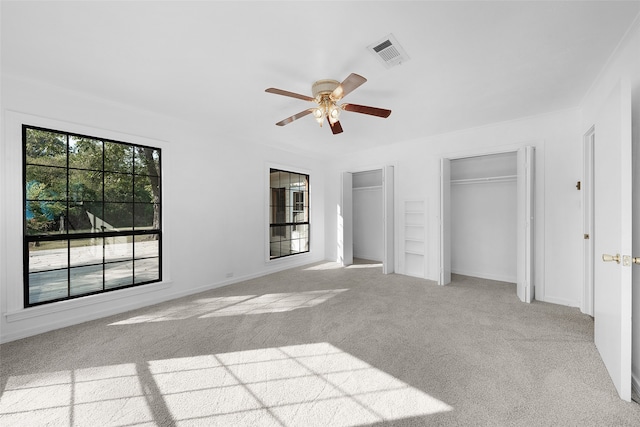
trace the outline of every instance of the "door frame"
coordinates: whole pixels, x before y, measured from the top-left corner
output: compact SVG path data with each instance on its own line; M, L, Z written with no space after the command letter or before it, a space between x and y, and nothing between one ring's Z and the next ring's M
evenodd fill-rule
M537 299L545 301L544 278L544 246L545 242L544 235L544 148L545 144L543 140L531 140L519 143L494 147L487 147L459 152L445 153L441 155L441 159L447 159L451 160L498 154L512 153L526 147L533 147L536 153L533 165L533 173L535 182L533 198L535 201L533 209L535 220L535 227L532 235L533 245L533 269L531 273L533 277L533 287ZM441 272L447 261L443 249L442 243L447 238L443 235L446 222L445 213L441 208L438 220L438 225L440 233L440 245L438 271ZM438 285L446 285L447 282L442 280L445 275L438 273ZM440 200L442 200L444 188L443 189L441 177L440 188Z
M395 253L397 253L397 236L395 223L397 204L394 199L397 192L397 166L394 162L388 164L365 167L351 168L341 171L341 191L340 210L338 214L338 261L343 267L353 264L353 190L352 177L353 173L381 170L383 178L382 188L383 194L383 204L381 208L383 213L383 274L394 273L397 269Z
M594 265L595 261L594 242L594 225L593 221L594 217L594 160L595 138L595 126L593 126L583 135L583 179L580 185L582 193L583 219L583 255L584 259L583 284L583 295L581 305L581 311L593 317L594 313Z

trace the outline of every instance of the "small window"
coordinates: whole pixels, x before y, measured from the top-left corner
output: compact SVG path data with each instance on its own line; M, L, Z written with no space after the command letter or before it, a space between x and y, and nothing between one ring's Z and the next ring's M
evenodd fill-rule
M24 303L27 307L161 281L161 273L161 150L157 148L23 125L24 273Z
M270 169L270 243L270 259L274 259L305 252L309 252L309 179L309 175L275 169Z

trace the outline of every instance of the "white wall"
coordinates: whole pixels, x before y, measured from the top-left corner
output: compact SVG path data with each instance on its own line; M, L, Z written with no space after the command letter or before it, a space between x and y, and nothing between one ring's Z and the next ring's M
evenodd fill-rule
M626 37L601 73L597 81L593 84L582 105L582 112L580 128L581 134L585 134L592 126L599 111L602 107L606 98L621 78L627 78L631 82L632 112L632 134L633 156L633 226L633 256L640 256L640 92L640 29L640 20L636 20L635 26L630 29ZM633 383L636 390L640 391L640 266L634 265L632 275L633 279L632 298L632 367Z
M517 199L516 182L515 178L511 180L495 182L451 183L451 263L452 273L514 283L517 281L517 257L516 215Z
M324 182L323 165L317 160L216 134L212 123L203 123L200 127L167 117L163 117L62 89L2 75L2 143L0 148L1 182L0 230L2 237L0 253L0 341L7 341L219 286L294 266L324 259ZM22 213L21 142L18 128L23 120L31 124L131 142L158 144L162 150L163 180L164 282L26 309L22 308ZM310 173L311 187L311 252L268 262L266 239L267 209L266 190L267 168L271 163Z
M336 207L339 203L340 173L347 170L365 170L375 165L396 164L396 236L398 236L399 222L398 207L406 200L426 200L427 218L425 253L427 258L426 278L437 281L439 265L439 194L440 190L439 163L441 156L451 158L511 151L523 146L532 145L536 147L535 216L535 273L536 299L572 306L579 306L582 294L581 278L582 248L580 194L574 186L581 176L581 134L579 130L579 109L572 109L539 116L411 141L362 152L357 156L336 160L326 172L326 257L336 259ZM402 242L396 241L396 253L403 253Z

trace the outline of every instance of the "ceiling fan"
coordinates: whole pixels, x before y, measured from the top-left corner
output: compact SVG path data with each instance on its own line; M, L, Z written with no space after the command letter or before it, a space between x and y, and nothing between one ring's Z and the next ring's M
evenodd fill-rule
M326 116L326 118L334 135L344 132L339 121L339 117L342 110L386 118L391 114L391 110L354 104L337 104L341 99L367 81L364 77L352 72L342 83L331 79L320 80L313 83L312 88L313 97L275 88L269 88L265 90L266 92L300 99L317 103L315 107L307 109L280 121L276 125L283 126L307 115L312 114L321 127Z

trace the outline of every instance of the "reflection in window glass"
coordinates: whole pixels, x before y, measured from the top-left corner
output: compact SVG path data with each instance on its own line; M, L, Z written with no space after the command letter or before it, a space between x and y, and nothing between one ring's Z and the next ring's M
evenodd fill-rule
M104 241L104 237L99 237L95 238L70 240L69 261L71 267L102 264L104 255L103 253Z
M74 296L102 291L103 273L103 265L90 265L92 266L75 267L70 269L70 295Z
M29 300L32 304L36 304L56 300L63 299L68 296L68 269L53 270L36 273L31 273L28 275L29 285Z
M91 294L128 286L161 281L161 149L23 125L24 173L24 217L25 273L24 284L25 306L29 306Z
M105 288L110 289L132 285L133 283L133 261L124 261L122 262L109 263L105 265L104 276Z
M270 169L270 204L269 209L270 231L270 259L273 259L309 251L309 175L274 169Z

